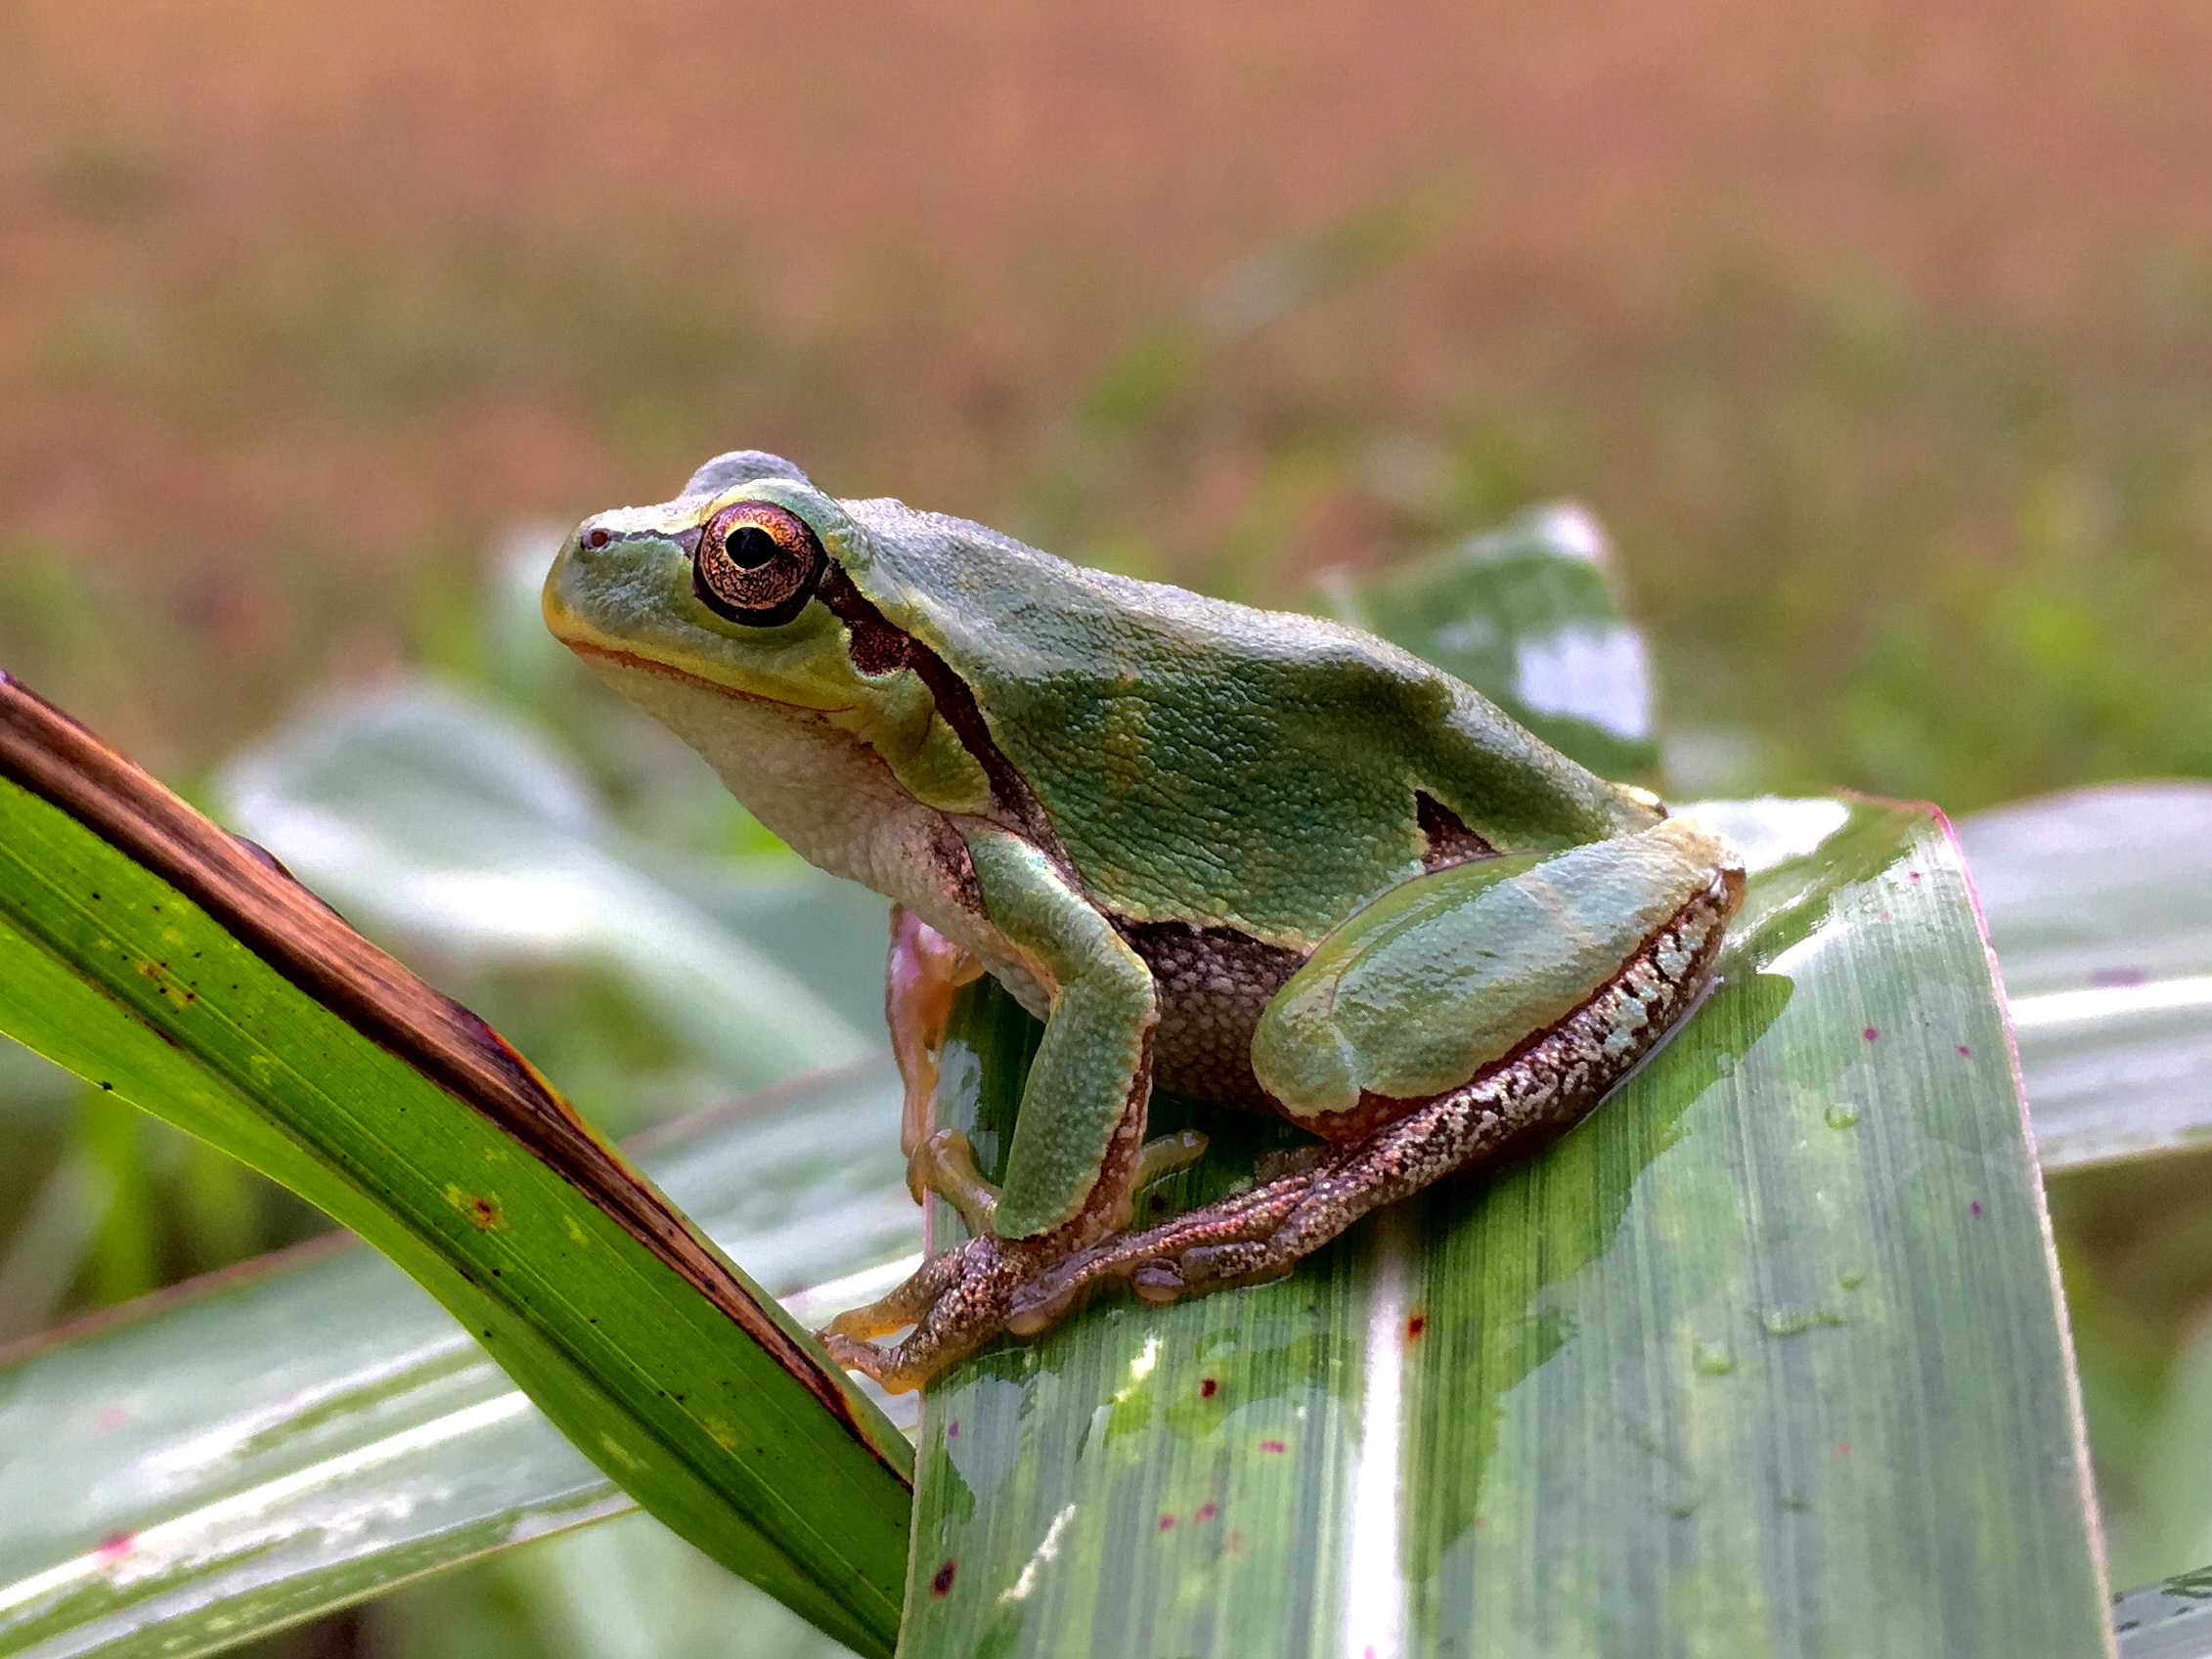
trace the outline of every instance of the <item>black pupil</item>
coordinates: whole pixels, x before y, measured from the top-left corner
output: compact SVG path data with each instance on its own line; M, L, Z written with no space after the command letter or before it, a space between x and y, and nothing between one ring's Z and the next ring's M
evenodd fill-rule
M732 562L741 568L754 569L771 561L779 551L778 545L769 532L756 526L746 526L737 530L727 539L726 549Z

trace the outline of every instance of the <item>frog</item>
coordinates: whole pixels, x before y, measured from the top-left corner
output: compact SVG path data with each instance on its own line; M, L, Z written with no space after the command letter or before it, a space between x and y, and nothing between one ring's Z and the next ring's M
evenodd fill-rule
M780 457L737 450L707 460L670 502L595 513L565 538L543 588L548 627L598 676L693 748L759 822L822 870L863 883L892 901L884 1004L903 1092L901 1139L912 1195L946 1200L967 1236L818 1334L834 1359L894 1391L915 1388L994 1339L1035 1337L1109 1283L1155 1303L1280 1277L1366 1215L1458 1171L1530 1152L1582 1118L1667 1037L1706 991L1746 877L1729 844L1639 787L1604 779L1537 739L1469 685L1381 638L1317 616L1258 608L1073 563L976 523L884 499L834 499ZM961 989L988 974L1042 1024L995 1183L965 1135L934 1120L947 1031ZM1255 1170L1221 1199L1139 1228L1136 1195L1204 1153L1200 1133L1147 1134L1152 1090L1279 1115L1305 1132L1300 1151Z

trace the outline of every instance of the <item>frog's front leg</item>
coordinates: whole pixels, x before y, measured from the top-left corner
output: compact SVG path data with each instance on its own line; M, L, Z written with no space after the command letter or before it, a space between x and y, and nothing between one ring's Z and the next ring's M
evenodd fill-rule
M1139 1233L1105 1241L1055 1264L1017 1292L1007 1325L1027 1334L1055 1322L1088 1286L1120 1277L1152 1301L1277 1276L1372 1209L1409 1196L1446 1173L1525 1149L1573 1124L1651 1051L1701 995L1745 885L1742 870L1713 839L1672 821L1649 833L1540 858L1502 859L1435 873L1354 916L1286 985L1263 1019L1254 1053L1261 1081L1335 1145L1312 1165ZM1427 1086L1473 1055L1472 1075L1455 1087Z
M933 1135L918 1141L913 1172L989 1230L934 1259L878 1304L841 1317L825 1333L837 1358L894 1387L910 1386L1001 1330L1017 1289L1052 1263L1127 1225L1139 1173L1162 1162L1162 1148L1147 1159L1144 1139L1157 997L1149 969L1044 851L1003 831L986 830L968 842L980 895L989 919L1052 995L1045 1031L1027 1077L1001 1191L991 1193L956 1148ZM911 1323L916 1329L896 1350L881 1350L865 1340ZM1187 1144L1167 1157L1195 1156Z

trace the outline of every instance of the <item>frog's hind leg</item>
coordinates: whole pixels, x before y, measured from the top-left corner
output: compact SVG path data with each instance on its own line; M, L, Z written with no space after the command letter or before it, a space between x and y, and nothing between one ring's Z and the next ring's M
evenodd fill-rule
M987 1233L929 1259L907 1281L875 1304L838 1317L818 1335L837 1364L863 1373L892 1392L910 1391L1006 1328L1006 1317L1016 1294L1052 1258L1049 1244L1034 1241L1006 1241ZM914 1329L899 1343L885 1348L870 1340L910 1325Z
M959 1207L975 1237L934 1257L879 1301L835 1318L820 1336L837 1363L863 1372L895 1392L918 1386L938 1371L1005 1329L1017 1295L1071 1248L1067 1231L1031 1240L1001 1240L987 1225L997 1195L976 1172L969 1141L955 1131L938 1130L922 1144L927 1185ZM1193 1161L1206 1151L1206 1136L1188 1129L1147 1141L1135 1155L1131 1192ZM891 1348L877 1346L871 1339L911 1327L911 1333Z
M904 1088L902 1150L908 1158L908 1190L919 1203L931 1164L923 1150L931 1138L931 1106L938 1078L939 1054L957 990L982 975L984 965L968 951L945 938L907 907L895 903L891 911L885 997L887 1022Z
M1645 943L1616 976L1570 1016L1463 1086L1422 1103L1360 1138L1336 1146L1312 1165L1138 1233L1113 1237L1055 1265L1017 1291L1006 1320L1010 1330L1032 1333L1059 1320L1087 1288L1109 1279L1127 1279L1145 1299L1167 1302L1197 1291L1279 1276L1371 1210L1418 1192L1446 1173L1556 1135L1583 1115L1646 1055L1701 995L1743 888L1741 871L1725 870Z

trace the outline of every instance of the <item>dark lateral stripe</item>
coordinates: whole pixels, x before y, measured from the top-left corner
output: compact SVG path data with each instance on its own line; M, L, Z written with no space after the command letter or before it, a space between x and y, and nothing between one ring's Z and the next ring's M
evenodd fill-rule
M0 671L0 775L37 795L193 900L284 978L372 1041L456 1096L548 1165L740 1327L895 1475L900 1472L861 1427L836 1378L808 1349L792 1339L686 1221L620 1161L537 1072L477 1015L431 987L361 937L261 850L228 834L71 720Z
M986 774L995 799L1022 824L1025 835L1080 892L1084 886L1034 791L996 744L971 687L935 650L890 622L832 558L816 593L852 633L855 662L870 673L903 666L913 669L930 692L939 714Z
M1433 870L1481 858L1496 856L1500 850L1467 826L1457 813L1426 790L1417 790L1415 796L1417 825L1425 842L1424 867Z

